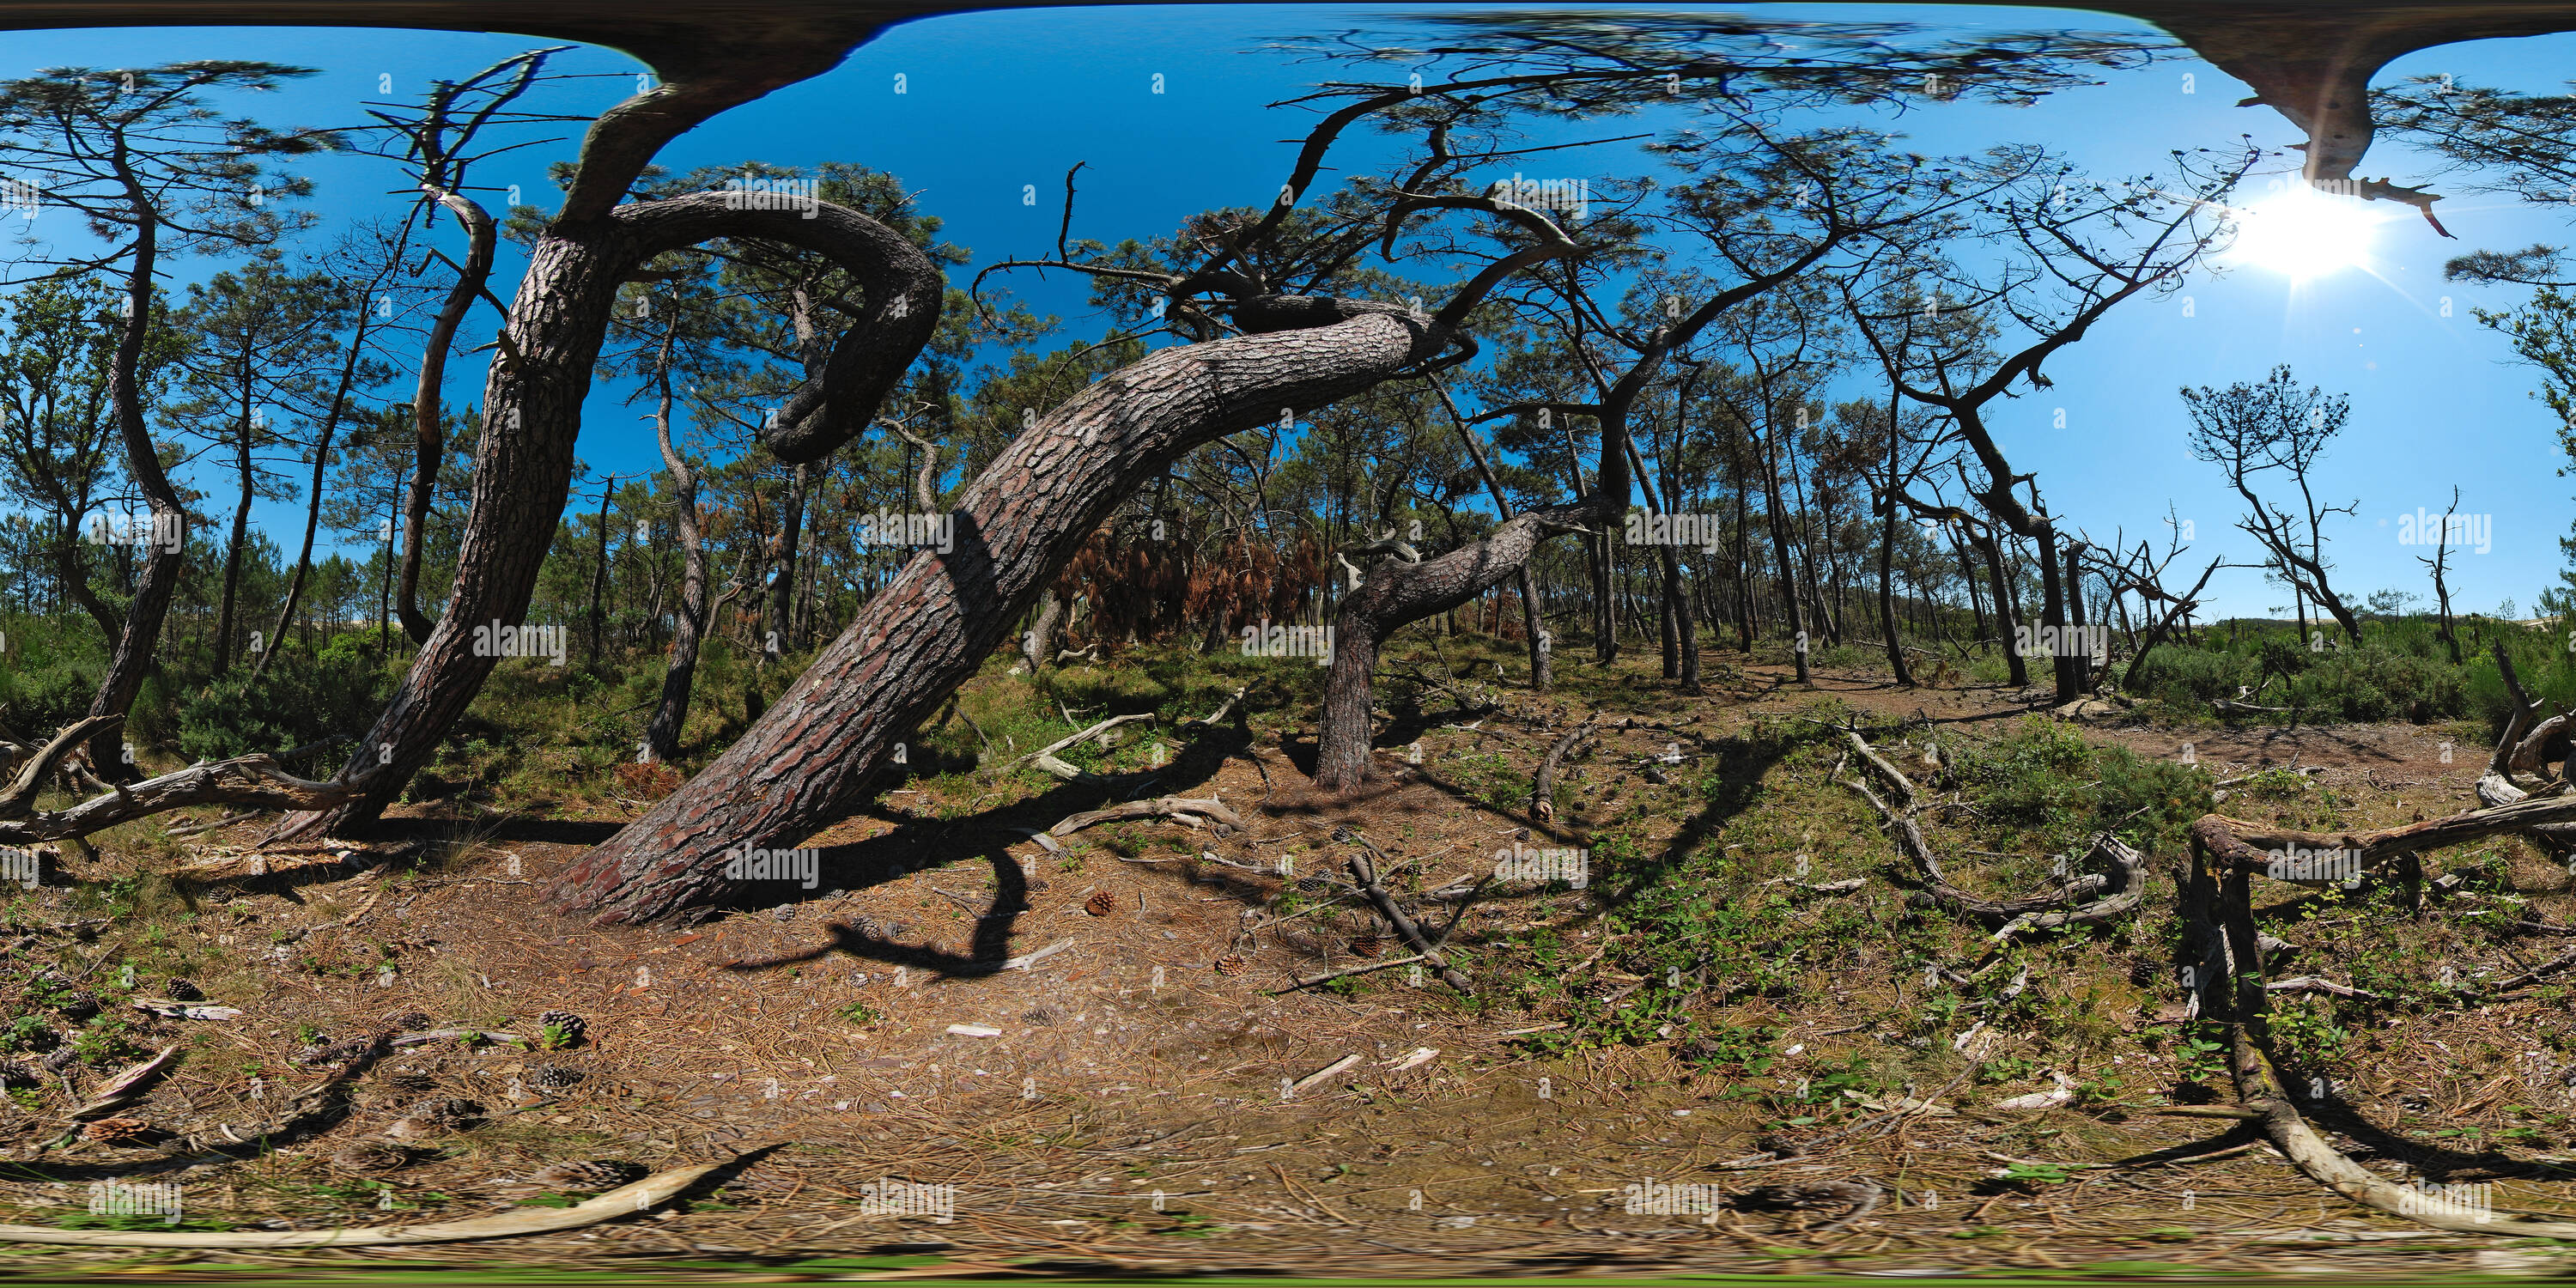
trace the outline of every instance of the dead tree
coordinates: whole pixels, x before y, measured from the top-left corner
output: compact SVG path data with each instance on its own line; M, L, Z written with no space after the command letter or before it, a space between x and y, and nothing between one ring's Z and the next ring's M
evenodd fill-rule
M2461 651L2452 616L2450 599L2445 579L2448 540L2452 530L2452 517L2456 512L2460 489L2455 485L2451 503L2443 516L2441 532L2437 537L2437 555L2431 558L2418 557L2418 562L2427 565L2436 592L2438 635L2445 644L2452 664L2456 666L2461 663Z

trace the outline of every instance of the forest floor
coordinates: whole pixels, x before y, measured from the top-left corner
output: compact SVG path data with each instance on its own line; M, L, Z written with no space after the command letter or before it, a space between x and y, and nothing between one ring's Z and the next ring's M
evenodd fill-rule
M2184 1041L2169 970L2173 854L2160 854L2143 929L2052 944L2023 963L2051 1009L1934 1010L1922 981L1870 955L1806 965L1794 995L1728 1000L1721 1011L1773 1037L1731 1072L1657 1042L1545 1043L1569 1025L1540 984L1611 1010L1643 981L1601 965L1615 918L1601 891L1507 882L1470 907L1450 942L1478 979L1470 997L1402 968L1298 990L1295 979L1406 954L1337 880L1355 828L1409 896L1490 874L1498 847L1586 847L1613 830L1656 847L1744 848L1868 881L1835 915L1905 917L1885 836L1812 759L1748 750L1785 724L1858 712L1938 737L1985 738L2026 721L2041 697L1989 686L1902 688L1868 672L1823 671L1801 688L1785 665L1711 652L1702 695L1659 684L1651 652L1610 669L1565 661L1556 694L1501 693L1503 710L1410 716L1384 739L1389 783L1346 801L1306 790L1312 728L1203 727L1162 774L1117 794L1220 795L1249 825L1231 836L1151 820L1094 826L1045 847L1028 834L1104 802L1101 788L1069 785L1000 807L942 787L903 789L821 837L817 886L686 928L597 928L544 910L541 887L649 801L549 816L412 805L366 845L262 854L255 822L149 843L114 833L4 910L0 1022L43 1027L62 987L151 996L182 974L236 1020L158 1019L136 1011L82 1039L114 1056L64 1064L0 1112L0 1222L55 1224L85 1207L92 1181L178 1181L189 1219L273 1230L445 1219L567 1203L600 1185L537 1176L554 1163L609 1160L645 1170L732 1159L718 1181L647 1217L488 1244L262 1254L0 1246L0 1277L241 1265L272 1274L413 1266L759 1268L764 1277L1281 1273L1334 1276L1987 1271L2388 1274L2552 1272L2560 1250L2436 1232L2361 1211L2303 1177L2249 1130L2155 1111L2227 1096ZM2547 993L2336 1029L2338 1105L2319 1122L2365 1164L2436 1182L2491 1183L2499 1206L2552 1210L2566 1204L2567 1087L2517 1057L2567 1044L2567 1009ZM2307 768L2262 809L2350 826L2462 810L2487 754L2462 727L2150 728L2085 720L2083 738L2169 761L2188 743L2215 779ZM136 1137L55 1145L65 1112L126 1062L176 1044L187 1058L131 1109ZM1601 728L1551 828L1527 814L1530 771L1585 714ZM2517 908L2568 925L2568 876L2512 843L2490 849ZM388 1159L348 1151L438 1097L469 1104ZM1633 1213L1629 1187L1656 1183L1722 1192L1718 1212ZM2409 944L2467 974L2516 957L2512 943L2435 938ZM2313 949L2326 966L2378 933L2321 907ZM1996 1108L2068 1068L2086 1077L2084 1097L2039 1111ZM880 1213L894 1181L946 1189L951 1218ZM1530 973L1513 950L1539 932L1579 963ZM581 1016L581 1037L558 1051L533 1045L545 1011ZM370 1034L433 1030L465 1035L365 1052Z

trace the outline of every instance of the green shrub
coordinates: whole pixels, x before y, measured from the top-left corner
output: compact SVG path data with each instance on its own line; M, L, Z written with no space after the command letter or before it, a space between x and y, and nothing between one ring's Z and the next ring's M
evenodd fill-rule
M215 681L184 703L178 716L181 752L192 759L220 759L256 752L282 751L337 734L355 735L370 725L392 696L393 678L364 653L355 636L342 634L317 657L282 652L255 684L244 674Z

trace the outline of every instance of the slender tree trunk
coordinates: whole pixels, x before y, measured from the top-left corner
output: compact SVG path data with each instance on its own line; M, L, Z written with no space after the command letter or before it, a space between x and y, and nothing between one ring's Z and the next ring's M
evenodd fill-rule
M230 531L230 541L225 562L215 643L214 670L220 676L231 669L237 599L250 510L254 499L255 485L249 435L252 431L250 410L246 405L236 427L236 464L239 486L239 496Z
M680 735L686 719L708 608L707 563L699 517L695 474L674 444L670 426L673 401L670 376L671 330L666 330L656 370L657 392L656 431L661 454L672 479L675 523L683 554L682 592L661 691L643 737L640 756L645 762L668 761L678 756Z
M152 518L152 536L171 539L151 542L125 614L122 632L87 713L89 717L126 716L153 666L167 612L184 566L185 510L162 468L146 422L140 379L141 358L151 322L152 292L157 262L157 213L138 209L134 229L133 263L126 280L127 311L112 364L110 384L130 479L146 499ZM94 771L115 781L136 781L141 775L125 760L122 728L106 728L90 739L87 752Z
M271 640L255 662L250 679L255 684L270 663L299 607L309 576L333 437L345 410L365 348L370 316L365 292L358 296L354 332L325 417L317 435L306 519L301 546ZM393 263L400 264L407 240L398 244ZM381 276L369 284L370 290L383 280Z
M604 637L603 599L609 570L610 534L609 519L616 478L614 474L603 474L603 493L597 519L599 550L592 582L588 613L589 635L588 666L595 671L599 668Z
M1983 554L1995 588L1996 628L2006 656L2010 682L2018 689L2026 688L2030 682L2025 658L2018 644L2019 627L2011 581L2001 549L2002 537L1990 530L1973 539Z
M780 651L793 651L800 645L793 631L790 611L792 589L800 569L801 524L807 500L809 467L800 463L792 472L781 510L777 571L770 595L769 627Z
M1777 579L1786 618L1793 635L1793 653L1796 683L1811 684L1808 655L1807 617L1798 586L1799 570L1791 545L1782 498L1778 469L1777 426L1772 424L1766 433L1763 459L1766 502L1769 508L1769 525L1777 566Z

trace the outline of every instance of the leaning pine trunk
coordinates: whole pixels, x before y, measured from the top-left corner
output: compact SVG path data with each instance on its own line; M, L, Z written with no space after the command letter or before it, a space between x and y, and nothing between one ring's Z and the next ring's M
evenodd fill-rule
M1313 409L1391 378L1444 349L1447 330L1397 314L1371 311L1325 326L1256 334L1163 350L1088 386L1016 439L954 503L955 550L919 553L748 732L688 783L555 880L547 894L560 908L593 912L601 922L639 922L738 897L739 884L724 874L729 848L793 845L861 805L898 745L999 647L1087 535L1121 503L1191 448L1278 419L1283 409Z

